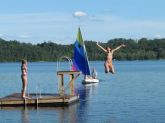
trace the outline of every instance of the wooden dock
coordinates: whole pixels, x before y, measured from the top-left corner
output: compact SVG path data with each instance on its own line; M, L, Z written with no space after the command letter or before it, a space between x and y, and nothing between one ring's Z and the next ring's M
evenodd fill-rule
M50 93L44 94L35 94L33 93L29 94L29 98L27 99L25 99L21 98L21 94L19 93L14 93L12 94L2 98L0 98L0 107L5 107L3 106L10 107L25 106L25 107L28 106L42 107L61 106L67 106L79 100L79 96L64 95L62 96L58 94L48 94Z
M79 100L79 96L76 94L75 93L74 83L77 78L80 74L80 72L78 71L59 71L57 72L58 80L58 94L44 93L40 94L32 93L28 94L28 97L30 97L25 99L23 98L22 98L20 93L14 93L10 95L6 96L2 98L0 98L0 107L8 106L8 107L27 106L33 106L37 107L46 106L46 107L51 106L67 106L74 102L75 102ZM68 75L70 79L66 86L65 84L64 86L64 78L67 74ZM66 90L69 90L70 92L68 95L66 92Z

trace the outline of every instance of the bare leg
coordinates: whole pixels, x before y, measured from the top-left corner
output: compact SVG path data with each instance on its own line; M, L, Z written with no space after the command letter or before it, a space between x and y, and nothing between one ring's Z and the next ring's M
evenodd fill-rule
M21 96L22 98L24 95L24 78L25 77L21 76L22 81L22 85Z
M109 72L109 68L108 63L105 62L104 65L105 69L105 73L108 73Z
M112 64L110 64L109 67L109 73L110 71L113 75L115 72L114 68Z
M27 83L27 77L26 76L22 76L22 90L21 95L24 99L26 97L26 93Z

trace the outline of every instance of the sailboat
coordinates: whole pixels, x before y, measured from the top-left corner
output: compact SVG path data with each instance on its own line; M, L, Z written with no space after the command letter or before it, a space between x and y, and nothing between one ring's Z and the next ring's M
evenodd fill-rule
M78 28L78 31L77 38L74 44L74 50L73 61L72 70L77 71L77 70L81 71L84 76L84 78L82 82L83 84L98 83L99 81L98 79L91 76L91 72L90 68L87 54L85 44L83 40L80 28Z

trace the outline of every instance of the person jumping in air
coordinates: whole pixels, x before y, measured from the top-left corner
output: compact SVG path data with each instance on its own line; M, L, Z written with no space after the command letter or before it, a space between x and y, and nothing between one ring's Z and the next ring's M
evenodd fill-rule
M102 46L97 43L95 44L100 48L107 54L106 59L104 65L105 69L105 73L107 73L111 72L113 75L115 72L112 61L113 57L113 53L119 49L126 46L127 45L121 44L123 45L120 45L114 49L112 49L109 47L106 48L106 49L102 47Z

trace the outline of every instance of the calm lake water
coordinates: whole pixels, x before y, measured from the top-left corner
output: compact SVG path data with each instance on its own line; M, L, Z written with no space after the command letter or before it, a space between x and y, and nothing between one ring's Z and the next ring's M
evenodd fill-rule
M80 101L68 107L48 108L26 108L28 109L20 108L0 108L0 123L164 123L165 121L165 61L163 60L161 61L115 61L114 64L116 71L116 75L109 74L105 74L104 71L103 62L90 62L91 68L95 67L98 73L98 78L100 79L100 83L96 85L84 86L81 83L83 76L80 76L76 82L76 90L80 95ZM28 80L29 84L28 89L29 92L35 92L39 90L43 93L57 93L57 75L56 77L57 64L54 62L47 63L43 62L44 63L28 63ZM20 67L20 63L0 63L0 97L3 97L12 93L16 92L20 92L21 88ZM60 63L60 69L68 69L68 63Z

